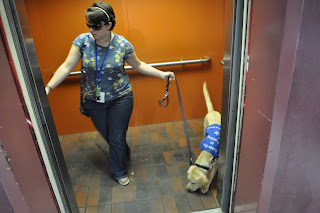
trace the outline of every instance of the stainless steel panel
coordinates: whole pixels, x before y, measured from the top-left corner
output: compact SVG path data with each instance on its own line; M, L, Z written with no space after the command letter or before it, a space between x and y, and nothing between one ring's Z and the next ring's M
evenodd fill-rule
M25 82L27 86L27 91L23 93L31 100L32 108L35 109L35 116L40 128L39 130L43 140L47 155L53 170L53 175L58 186L59 193L64 207L67 212L79 212L69 176L61 148L47 97L44 90L44 85L33 41L30 30L24 3L23 0L12 0L8 1L4 1L5 6L13 36L14 44L17 51L19 61L24 77Z
M219 202L221 207L223 206L222 210L227 209L227 205L228 201L222 197L226 194L222 192L224 189L227 190L224 184L224 177L226 174L225 166L226 164L227 137L227 123L228 125L227 118L228 118L229 98L230 73L231 69L231 58L232 50L231 48L233 31L234 0L225 0L225 38L224 57L221 63L223 66L223 85L222 104L221 117L222 115L221 126L222 129L221 134L221 139L219 151L219 163L220 163L218 171L217 192L217 198Z
M218 192L217 197L223 212L228 212L231 201L230 199L233 173L233 167L235 143L237 114L238 106L240 69L241 65L241 50L243 19L243 8L244 0L235 1L227 0L225 2L226 19L225 40L225 51L224 58L222 62L223 66L223 85L222 108L222 126L220 147L219 156L218 185Z

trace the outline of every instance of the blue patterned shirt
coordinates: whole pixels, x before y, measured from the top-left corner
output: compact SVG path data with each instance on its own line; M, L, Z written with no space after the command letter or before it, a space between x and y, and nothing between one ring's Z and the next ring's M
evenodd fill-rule
M114 35L109 47L108 53L101 70L101 91L105 93L105 100L108 101L122 96L132 91L132 89L129 78L124 69L125 60L131 56L134 50L132 44L122 36L113 33ZM85 84L84 89L85 97L92 100L96 100L97 75L96 68L95 45L95 41L92 37L90 33L83 33L76 38L73 43L78 49L82 55L82 65L86 72ZM98 67L99 71L103 60L103 58L108 48L97 45L97 51Z

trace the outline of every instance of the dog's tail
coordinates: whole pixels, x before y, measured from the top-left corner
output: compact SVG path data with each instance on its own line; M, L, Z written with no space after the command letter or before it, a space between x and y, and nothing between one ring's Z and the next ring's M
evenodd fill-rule
M206 82L204 82L203 85L203 92L207 108L208 112L214 111L214 107L213 107L211 99L208 91Z

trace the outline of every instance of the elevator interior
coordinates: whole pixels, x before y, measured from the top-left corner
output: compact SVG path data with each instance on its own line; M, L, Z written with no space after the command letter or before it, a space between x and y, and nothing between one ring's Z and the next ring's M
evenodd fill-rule
M183 100L189 124L196 123L201 129L201 119L205 114L205 105L202 97L201 88L204 79L215 87L210 92L216 108L222 113L224 133L221 140L232 140L236 135L230 135L240 122L236 120L238 105L239 88L234 90L244 81L239 76L239 72L230 72L231 68L236 70L244 65L241 59L246 52L246 42L242 43L247 34L242 35L243 17L248 6L243 2L225 1L219 5L221 9L214 14L220 15L221 20L212 20L210 24L204 18L199 15L193 20L188 19L192 11L200 11L207 7L208 13L213 6L210 0L202 4L191 5L179 11L181 18L174 22L174 15L170 16L160 11L160 18L155 15L153 23L147 22L143 24L140 20L147 20L148 14L131 12L139 9L151 13L157 13L149 8L151 3L139 4L123 1L117 6L123 15L119 15L119 31L127 35L136 43L137 52L141 47L140 54L144 61L151 63L155 62L204 57L209 56L211 60L210 64L176 66L163 69L175 71L180 84L185 86L181 89L184 94L189 94ZM25 0L4 2L4 7L12 8L12 14L7 13L13 35L13 44L21 44L16 49L21 48L18 52L17 57L25 70L26 88L34 113L33 122L39 143L43 143L41 150L44 157L47 170L53 173L49 177L60 207L77 211L78 208L69 173L60 143L66 138L81 132L94 132L93 126L76 125L80 123L88 123L77 110L79 89L77 77L72 77L66 81L56 93L52 93L52 100L48 99L43 91L44 84L60 62L58 58L64 58L62 52L66 53L74 36L73 27L78 27L81 31L86 32L85 26L80 21L76 24L66 16L60 16L56 14L57 10L62 10L62 6L58 7L57 5L65 5L64 10L71 11L75 5L71 2L52 2L48 4ZM150 133L155 124L157 129L172 123L178 126L181 119L178 109L178 102L173 100L176 92L171 93L171 107L166 110L149 107L149 103L155 102L164 90L164 82L151 80L132 71L131 75L137 95L138 103L131 122L131 130L138 126L142 129L147 128ZM222 158L226 159L222 162L217 179L217 202L224 208L229 208L232 180L233 148L227 150L227 145L222 143ZM179 31L177 38L164 42L172 48L175 44L181 51L173 51L169 48L165 48L157 53L150 55L149 51L160 48L164 44L159 42L159 38L152 40L146 39L154 36L146 34L146 38L141 33L151 24L156 25L154 29L149 31L167 39L168 34ZM70 39L63 43L57 38L58 45L54 42L49 47L45 45L49 41L55 41L56 35L63 33L63 38L70 34ZM62 102L71 107L65 113L59 108ZM144 94L146 88L160 88L151 94ZM159 8L166 8L171 3L160 1L163 3L157 3ZM52 49L56 46L62 46L63 50L56 50L63 56L58 56ZM202 46L201 39L210 46L204 48L205 52L196 46ZM75 8L74 13L80 13L79 17L83 16L83 8ZM220 35L209 42L209 36L215 33ZM199 33L200 29L209 34L208 38L200 38L206 33ZM213 51L208 48L216 45L218 50ZM44 13L53 20L43 19ZM188 34L187 38L181 41L178 39ZM220 34L214 31L217 27L221 30ZM69 115L75 119L65 119ZM195 31L195 25L203 25L198 27ZM234 56L233 66L230 62ZM227 169L225 167L225 163L229 163ZM45 53L50 54L46 59ZM244 13L242 7L247 8ZM47 36L53 33L52 38ZM226 158L229 153L232 157ZM238 33L237 38L232 37ZM162 20L165 14L166 19Z

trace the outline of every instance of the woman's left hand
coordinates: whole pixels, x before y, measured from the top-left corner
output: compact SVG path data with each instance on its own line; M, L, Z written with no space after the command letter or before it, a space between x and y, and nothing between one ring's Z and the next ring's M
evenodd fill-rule
M171 81L175 80L175 76L173 72L167 71L169 72L164 72L164 74L163 79L167 81L169 77L169 81Z

